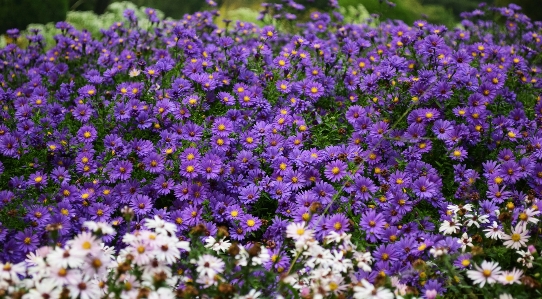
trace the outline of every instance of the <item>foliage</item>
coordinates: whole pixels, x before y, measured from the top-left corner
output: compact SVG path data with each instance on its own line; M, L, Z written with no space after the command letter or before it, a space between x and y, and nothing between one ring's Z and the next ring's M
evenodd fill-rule
M0 0L0 32L4 32L9 29L15 28L20 29L25 29L29 23L44 23L62 21L66 18L66 14L68 10L68 0L42 0L38 1L32 0Z

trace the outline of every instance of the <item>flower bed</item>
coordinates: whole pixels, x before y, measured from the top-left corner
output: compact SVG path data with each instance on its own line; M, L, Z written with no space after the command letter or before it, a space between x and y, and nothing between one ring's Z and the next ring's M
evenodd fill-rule
M142 26L130 9L98 39L61 21L55 46L47 50L38 31L28 33L29 46L23 50L12 44L0 50L1 87L0 160L0 258L4 263L0 274L0 296L83 298L195 298L343 298L444 297L529 298L540 296L540 209L542 205L542 100L539 64L542 60L541 22L532 22L514 5L504 8L485 7L465 14L461 26L452 30L420 20L410 25L395 21L348 24L336 9L329 13L311 12L308 22L291 23L300 7L292 2L286 6L265 5L262 17L285 18L261 28L247 22L225 22L225 29L214 25L215 11L200 12L177 21L161 20L152 8L146 10L151 26ZM20 33L13 29L7 33L15 40Z

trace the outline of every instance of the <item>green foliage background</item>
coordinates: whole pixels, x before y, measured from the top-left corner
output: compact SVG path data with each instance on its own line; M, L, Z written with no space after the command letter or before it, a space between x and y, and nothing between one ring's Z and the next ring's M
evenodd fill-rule
M0 0L0 32L4 33L6 30L14 28L23 29L30 23L43 23L61 21L65 20L68 9L68 0Z

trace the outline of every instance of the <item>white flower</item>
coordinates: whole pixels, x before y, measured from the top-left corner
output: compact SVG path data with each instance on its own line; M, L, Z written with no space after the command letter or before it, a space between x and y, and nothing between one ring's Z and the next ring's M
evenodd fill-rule
M534 224L538 224L539 220L536 216L540 214L540 211L532 209L533 208L527 208L529 209L525 209L522 213L520 213L518 217L520 221L519 223L523 225L524 229L526 229L527 224L530 222Z
M510 235L504 234L502 238L503 240L507 240L502 244L504 245L508 248L518 249L522 247L525 247L529 237L527 234L528 233L520 223L517 224Z
M134 68L130 70L129 75L131 77L135 77L139 76L140 72L140 70Z
M206 240L207 245L206 243L205 248L210 248L217 252L221 252L219 251L225 252L230 248L231 244L225 237L218 241L214 238L209 236Z
M495 239L495 240L500 239L502 239L504 232L501 230L496 221L493 221L492 225L488 228L483 231L487 233L484 235L488 238Z
M102 234L107 235L114 235L116 231L113 227L106 223L100 222L87 221L82 225L85 227L89 229L94 232L101 231Z
M87 232L82 232L72 240L68 241L68 245L73 249L71 252L73 254L82 255L83 256L97 251L101 249L101 245L91 233Z
M100 297L101 291L99 287L95 281L89 281L83 278L83 276L79 276L77 280L74 283L67 286L70 292L70 296L73 298L77 298L79 296L80 299L92 299Z
M222 273L226 264L220 259L208 254L203 254L205 255L200 256L196 263L197 267L196 270L199 274L199 276L204 276L213 277L218 274Z
M527 250L528 251L523 251L520 250L516 251L521 257L517 259L517 262L524 264L522 265L528 268L532 268L533 266L534 256Z
M174 299L175 297L175 293L174 295L173 291L169 288L162 287L157 290L153 292L150 293L147 298L150 299Z
M261 292L254 289L252 289L247 295L236 297L239 299L256 299L260 297L261 296Z
M504 293L506 294L501 294L498 299L514 299L514 297L513 297L509 294L508 294Z
M481 216L474 214L467 214L465 217L467 218L466 222L466 226L470 227L473 225L474 225L478 228L480 227L480 223L484 224L489 222L488 217L489 219L489 215L481 215Z
M290 238L294 239L296 241L304 241L312 239L315 233L311 230L306 228L304 222L301 223L292 223L287 226L286 233L287 237Z
M83 264L84 260L84 255L77 251L68 247L64 248L58 247L47 256L47 261L50 265L54 265L56 267L69 268L67 267L73 268L77 268Z
M523 271L518 269L514 269L511 271L504 271L498 278L499 282L503 284L512 284L516 283L521 284L520 279L523 275Z
M26 271L25 262L22 262L17 264L13 264L9 262L8 262L4 264L0 263L0 280L11 280L15 282L20 282L19 275L25 276L23 275Z
M473 239L466 234L468 233L463 233L462 237L457 241L460 245L461 244L462 251L466 251L464 250L468 247L466 246L471 247L473 246L472 240Z
M34 287L29 288L29 292L22 297L24 299L32 299L53 298L59 298L63 288L58 287L56 284L52 283L50 279L44 279L41 281L36 281Z
M357 262L357 266L366 272L370 272L372 268L371 268L370 264L371 265L373 261L373 259L370 252L355 252L353 256L353 257Z
M444 220L439 229L439 232L441 232L446 235L447 234L451 234L456 233L461 225L457 220L458 219L452 219L452 221L446 220Z
M154 229L156 233L163 234L168 235L166 234L174 235L177 229L176 225L172 223L168 222L167 222L162 219L157 215L156 216L155 214L154 219L146 219L145 226L146 227L150 229Z
M483 261L481 266L475 265L475 270L467 270L467 276L476 284L480 284L480 287L483 287L486 283L490 284L494 284L498 278L501 273L501 269L499 265L495 262Z
M363 286L355 286L354 291L353 298L358 299L393 299L394 295L391 291L387 289L382 287L376 288L371 283L364 279L361 282Z

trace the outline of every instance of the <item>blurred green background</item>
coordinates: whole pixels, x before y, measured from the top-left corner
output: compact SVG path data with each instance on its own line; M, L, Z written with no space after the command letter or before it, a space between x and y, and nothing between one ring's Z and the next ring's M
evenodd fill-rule
M397 5L393 9L379 0L339 0L340 5L344 7L363 5L369 13L378 13L384 18L404 20L408 25L418 19L425 18L430 22L453 26L460 20L459 14L464 11L473 11L481 1L499 5L506 5L510 3L515 3L523 7L523 12L535 20L542 20L542 0L491 0L487 1L479 0L390 0ZM75 11L91 11L99 15L103 14L111 4L119 0L0 0L0 33L12 28L25 29L30 24L44 24L50 22L55 22L67 19L67 13ZM178 19L187 13L192 13L202 9L207 6L204 0L132 0L131 2L139 7L152 7L164 12L165 16ZM257 12L262 1L258 0L217 0L219 10L223 18L234 18L239 12L246 13L250 10ZM297 0L296 2L315 8L323 8L328 0ZM280 0L269 0L265 2L283 2Z

